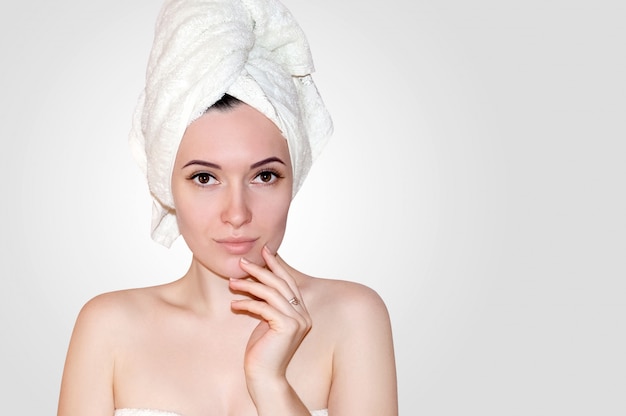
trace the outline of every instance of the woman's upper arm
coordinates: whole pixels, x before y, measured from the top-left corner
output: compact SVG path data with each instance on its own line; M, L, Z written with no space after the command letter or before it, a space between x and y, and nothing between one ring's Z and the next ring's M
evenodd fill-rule
M84 306L78 316L71 338L64 369L58 408L58 416L112 416L114 411L113 388L112 384L114 359L113 352L114 319L111 313L113 309L111 303L106 297L101 296L93 299Z
M398 416L396 371L391 326L387 309L382 300L375 292L367 288L359 288L355 293L344 296L350 302L345 302L341 312L344 317L333 360L333 378L329 402L329 408L332 416Z

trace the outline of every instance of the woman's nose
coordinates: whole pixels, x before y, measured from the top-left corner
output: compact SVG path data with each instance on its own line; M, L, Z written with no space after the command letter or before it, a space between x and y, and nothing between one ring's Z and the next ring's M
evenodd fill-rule
M252 217L252 213L249 206L245 192L245 190L240 187L235 187L228 191L224 203L224 207L222 213L222 221L229 224L235 228L238 228L250 222Z

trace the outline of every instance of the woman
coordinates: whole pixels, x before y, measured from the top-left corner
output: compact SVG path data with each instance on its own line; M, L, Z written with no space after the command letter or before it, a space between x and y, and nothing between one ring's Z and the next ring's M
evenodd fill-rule
M107 293L90 300L80 312L69 347L59 402L59 416L264 415L397 415L396 383L391 332L386 307L374 291L356 283L310 277L289 266L277 253L284 234L290 202L331 129L330 119L310 77L312 66L305 38L289 13L274 0L168 1L160 14L144 90L137 109L131 142L140 166L144 167L155 205L152 237L167 247L180 233L192 252L191 266L183 277L166 285Z

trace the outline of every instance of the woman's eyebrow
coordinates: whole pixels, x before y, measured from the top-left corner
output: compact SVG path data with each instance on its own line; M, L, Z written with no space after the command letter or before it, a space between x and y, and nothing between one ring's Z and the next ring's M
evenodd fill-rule
M201 160L191 160L182 167L185 168L192 165L199 165L215 169L223 169L220 165L210 162ZM278 157L269 157L253 164L250 167L250 169L254 169L269 163L276 162L280 163L284 165L286 164Z
M279 158L277 157L270 157L255 163L250 166L250 169L254 169L269 163L274 162L278 162L284 165L286 164Z
M199 165L215 169L221 169L221 166L214 163L201 160L191 160L186 164L182 167L185 168L192 165Z

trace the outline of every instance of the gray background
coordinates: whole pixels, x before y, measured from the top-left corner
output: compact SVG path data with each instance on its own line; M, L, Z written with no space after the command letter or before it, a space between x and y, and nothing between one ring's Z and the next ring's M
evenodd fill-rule
M393 320L399 378L400 408L402 415L505 415L626 414L626 333L626 264L625 115L626 107L625 6L616 1L390 0L386 1L288 0L287 4L308 33L317 67L316 81L335 120L336 132L294 204L282 256L307 273L362 282L376 289L387 302ZM38 0L7 5L0 16L0 117L3 236L0 240L1 370L3 414L54 415L64 357L74 320L83 302L104 291L162 283L178 277L188 265L188 254L181 240L169 251L151 242L148 236L150 205L141 175L130 158L126 141L132 110L139 93L160 1Z

